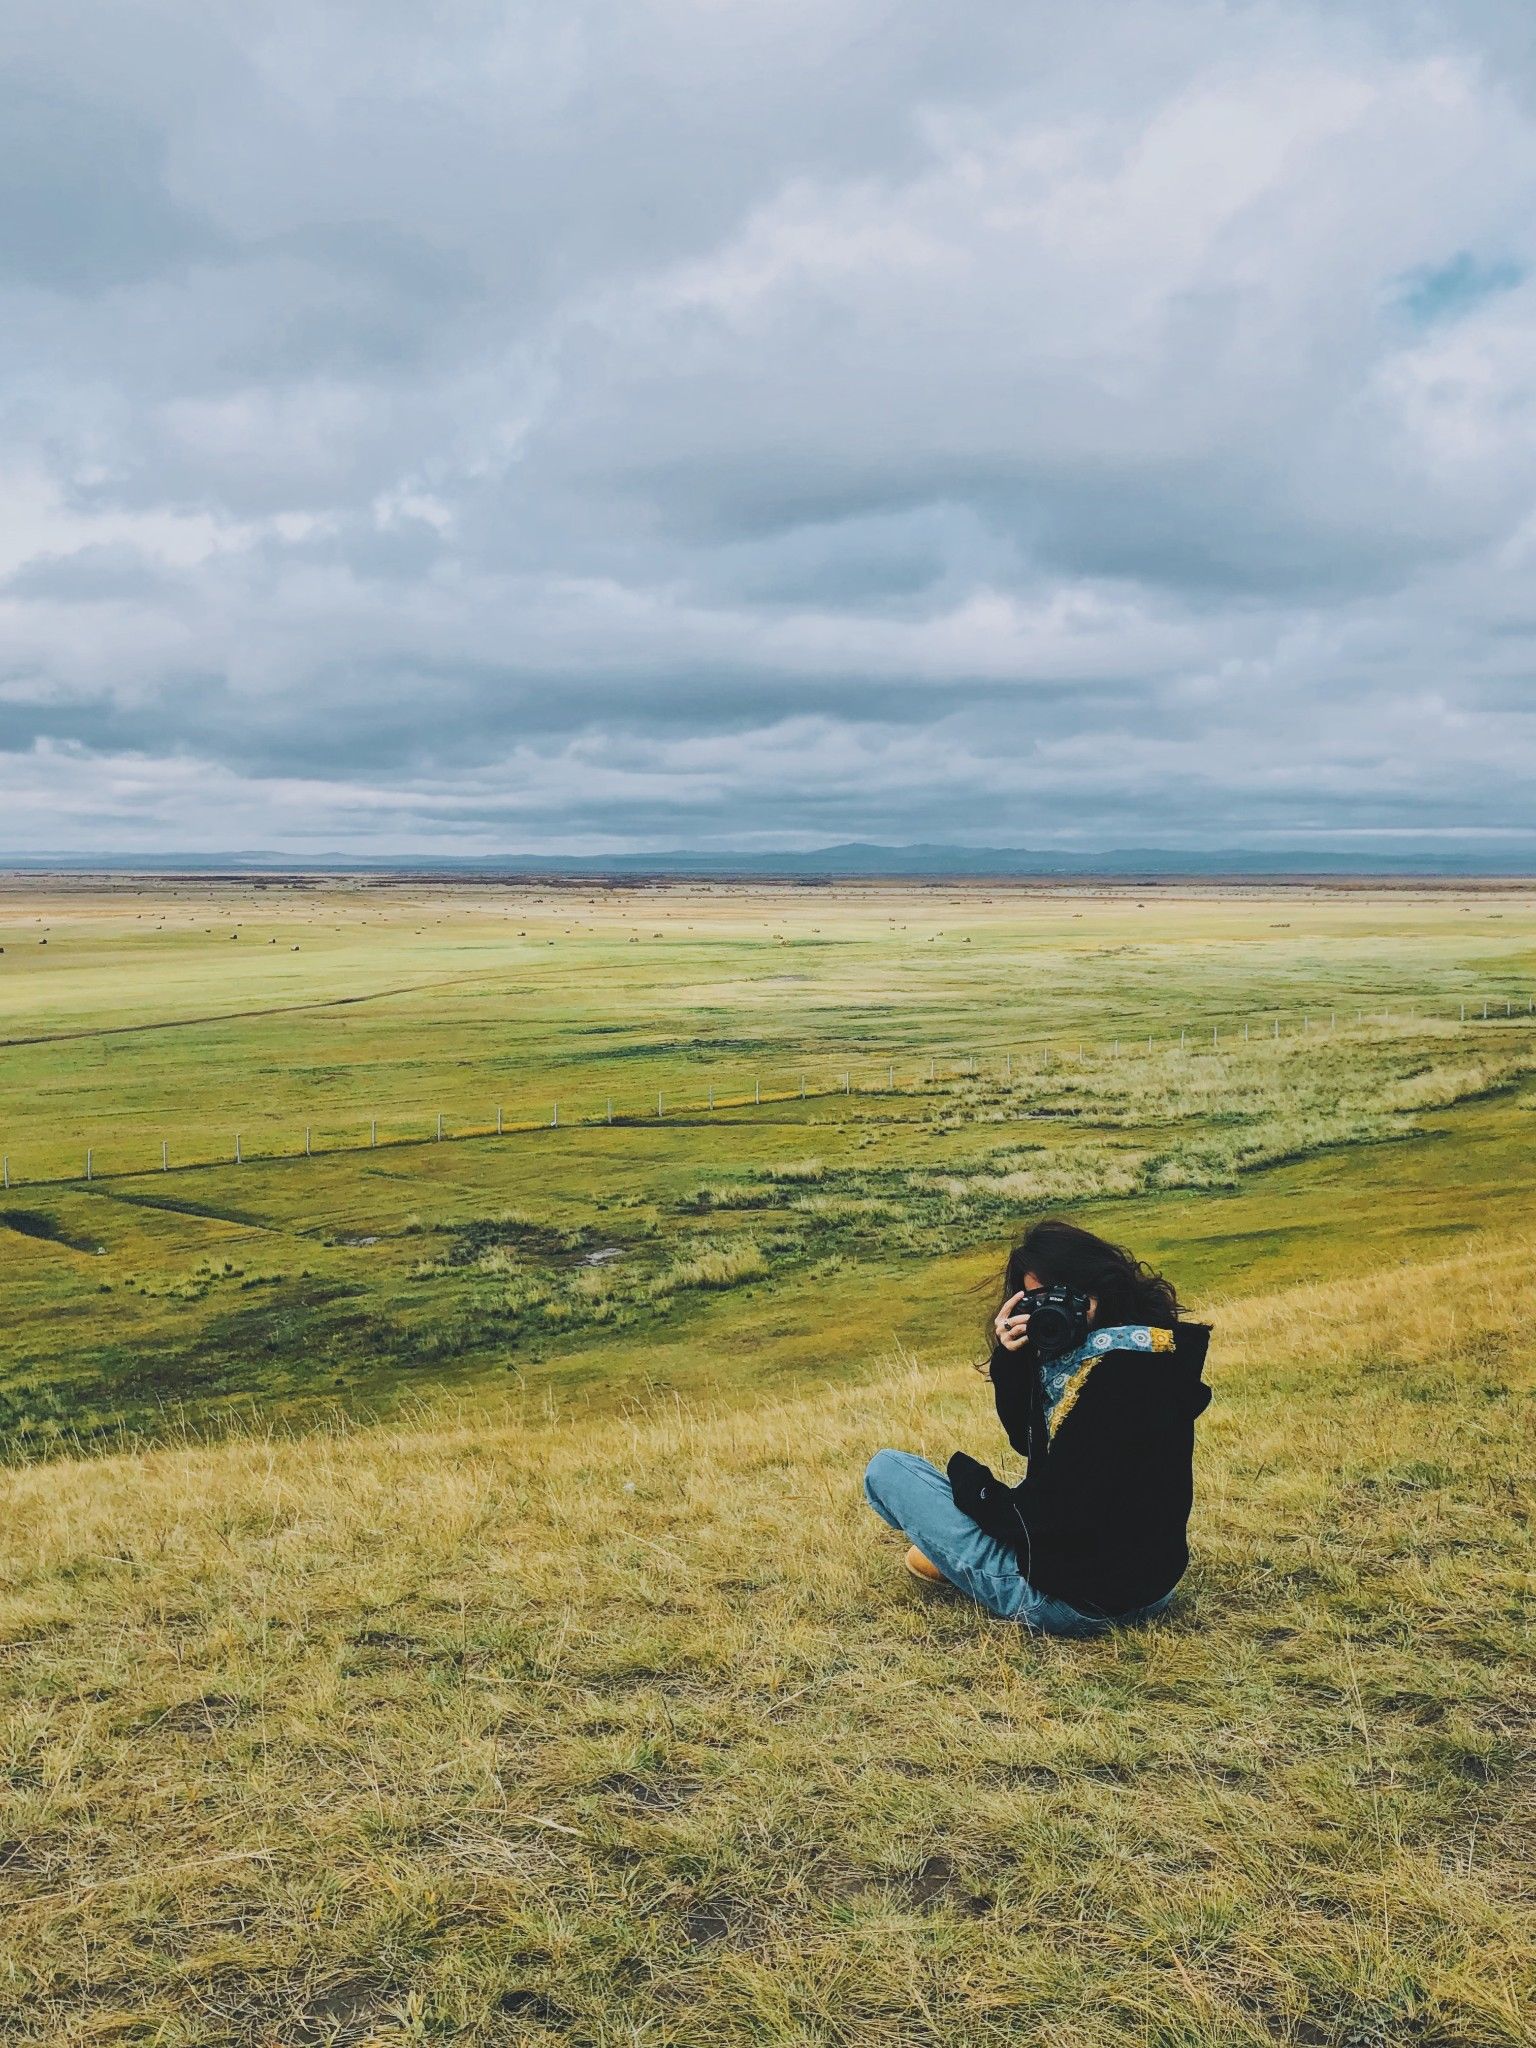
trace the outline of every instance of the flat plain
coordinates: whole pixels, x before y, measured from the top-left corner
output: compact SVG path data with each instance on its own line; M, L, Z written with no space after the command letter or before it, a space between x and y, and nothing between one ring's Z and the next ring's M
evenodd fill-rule
M1530 2035L1528 1594L1536 892L1528 887L607 886L189 877L0 883L0 1428L10 1460L0 1545L0 1679L10 1709L0 1770L0 2027L30 2041L1146 2042L1525 2043ZM1008 1238L1043 1211L1070 1212L1166 1266L1216 1331L1191 1580L1167 1622L1096 1645L1037 1645L908 1588L857 1494L858 1467L879 1441L998 1455L984 1385L970 1372Z

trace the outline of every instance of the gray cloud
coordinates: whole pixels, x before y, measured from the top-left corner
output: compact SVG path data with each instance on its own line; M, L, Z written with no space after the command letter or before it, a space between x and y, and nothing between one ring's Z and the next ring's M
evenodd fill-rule
M1536 631L1536 46L1527 9L1497 0L1123 0L1111 10L966 0L940 14L867 0L772 0L749 10L682 0L577 0L568 8L306 4L111 9L101 0L18 0L0 120L0 850L233 845L413 850L802 843L845 837L1105 845L1530 830Z

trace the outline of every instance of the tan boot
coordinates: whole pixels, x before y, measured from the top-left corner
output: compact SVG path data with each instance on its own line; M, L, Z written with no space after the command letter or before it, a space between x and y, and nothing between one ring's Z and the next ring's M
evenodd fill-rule
M944 1573L914 1544L908 1550L905 1557L906 1568L913 1576L926 1584L946 1585L950 1583Z

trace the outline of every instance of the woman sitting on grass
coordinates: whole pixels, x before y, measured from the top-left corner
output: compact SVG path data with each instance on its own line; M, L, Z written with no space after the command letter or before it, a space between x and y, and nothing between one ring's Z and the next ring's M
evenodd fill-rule
M1051 1220L1033 1226L1009 1257L988 1366L999 1419L1015 1451L1028 1459L1024 1478L1012 1488L963 1452L950 1458L947 1476L922 1457L886 1448L871 1459L864 1478L867 1502L886 1523L910 1538L907 1566L921 1580L953 1584L993 1613L1045 1633L1079 1635L1148 1616L1166 1606L1188 1563L1185 1528L1191 1504L1194 1421L1211 1399L1201 1377L1210 1329L1182 1319L1173 1286L1125 1251L1067 1222Z

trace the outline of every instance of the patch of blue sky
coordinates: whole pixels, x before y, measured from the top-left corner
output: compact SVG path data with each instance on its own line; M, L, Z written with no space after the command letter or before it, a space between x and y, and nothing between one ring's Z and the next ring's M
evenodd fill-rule
M1416 324L1426 325L1460 316L1494 296L1512 290L1524 281L1528 273L1525 266L1509 258L1484 258L1464 249L1444 263L1412 269L1398 279L1398 303Z

